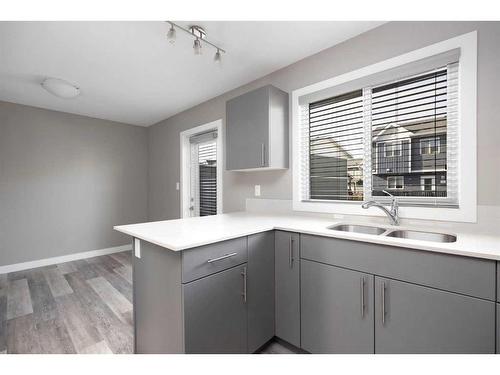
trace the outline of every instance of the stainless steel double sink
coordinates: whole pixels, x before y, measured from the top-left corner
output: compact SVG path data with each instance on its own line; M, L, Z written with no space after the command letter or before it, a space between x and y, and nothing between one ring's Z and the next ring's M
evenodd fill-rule
M445 243L449 243L456 242L457 238L455 235L441 233L403 229L389 229L381 227L365 225L347 224L338 224L328 227L328 229L345 232L375 235L382 235L388 237L416 240Z

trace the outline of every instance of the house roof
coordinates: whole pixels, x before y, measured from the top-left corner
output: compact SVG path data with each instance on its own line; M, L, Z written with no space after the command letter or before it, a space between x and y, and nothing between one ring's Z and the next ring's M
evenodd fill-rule
M373 142L382 141L389 139L393 139L396 134L398 139L401 139L417 137L429 135L446 133L446 118L442 118L436 120L432 119L421 121L423 120L396 124L395 123L391 123L382 128L373 131ZM385 140L384 137L388 137Z

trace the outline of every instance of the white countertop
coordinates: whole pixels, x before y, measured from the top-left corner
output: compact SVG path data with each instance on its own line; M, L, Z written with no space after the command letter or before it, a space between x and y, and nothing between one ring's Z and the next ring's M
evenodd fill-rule
M444 253L490 259L500 260L500 236L499 231L462 229L458 232L452 230L452 227L432 227L410 226L398 226L382 225L378 222L371 223L364 221L341 220L333 218L318 217L293 214L268 214L245 212L240 212L211 216L162 221L119 226L113 228L118 231L155 244L173 251L179 251L203 245L262 232L275 229L373 243ZM452 234L457 236L457 241L453 243L443 243L387 237L382 235L372 235L344 232L327 229L327 227L341 223L381 226L392 229L397 228L430 231Z

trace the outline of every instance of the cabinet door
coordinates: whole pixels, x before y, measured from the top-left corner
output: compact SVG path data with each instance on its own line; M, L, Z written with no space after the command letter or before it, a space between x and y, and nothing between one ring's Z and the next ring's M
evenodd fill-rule
M275 330L275 305L274 254L274 231L272 231L248 236L248 294L247 298L248 304L248 352L253 353L268 341L273 338Z
M226 168L229 170L239 169L258 168L268 166L269 138L269 85L242 95L226 102Z
M301 338L302 348L312 353L374 353L374 326L373 290L374 276L307 260L301 260Z
M275 272L276 292L275 296L276 300L276 336L300 348L300 290L299 235L295 233L275 231Z
M493 302L398 281L375 277L375 353L495 353L495 307Z
M500 354L500 304L496 304L496 312L497 316L496 325L496 353L499 354Z
M246 264L244 264L183 285L184 306L185 348L186 353L247 353L247 308L245 299L246 289Z

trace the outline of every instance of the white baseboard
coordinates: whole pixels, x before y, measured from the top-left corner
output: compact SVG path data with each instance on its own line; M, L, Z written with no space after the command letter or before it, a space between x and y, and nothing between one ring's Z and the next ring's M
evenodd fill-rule
M98 256L106 255L118 252L127 251L132 250L132 246L133 245L129 244L119 246L101 249L55 257L48 258L32 261L8 265L0 266L0 274L2 274L24 270L61 263Z

